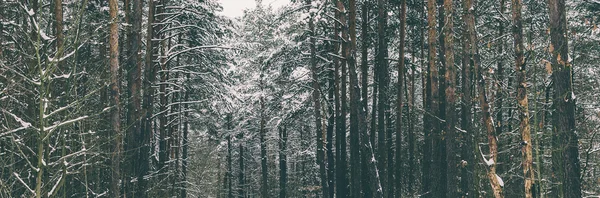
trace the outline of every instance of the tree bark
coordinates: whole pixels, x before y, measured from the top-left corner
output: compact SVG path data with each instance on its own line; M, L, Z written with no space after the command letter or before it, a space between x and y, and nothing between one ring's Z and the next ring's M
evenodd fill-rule
M469 42L472 34L470 31L474 31L474 28L467 28L463 33L463 54L461 80L462 84L461 128L466 132L461 138L464 143L461 154L464 161L460 163L461 171L461 184L461 195L471 197L479 197L476 188L478 184L474 182L474 178L477 177L476 172L477 161L475 159L475 147L474 138L477 136L472 126L472 100L471 89L473 85L472 78L471 49L474 44ZM463 19L466 26L474 26L474 10L470 9L473 5L473 0L463 0Z
M402 112L403 106L402 91L403 89L402 82L404 82L405 57L404 55L405 51L406 19L406 0L401 0L399 20L401 21L400 28L399 58L399 62L397 67L398 73L397 91L396 128L396 165L399 167L395 169L396 178L396 183L395 190L396 192L395 197L402 197L402 184L401 180L403 172L402 173L401 162L402 153L401 155L402 131ZM413 167L409 165L409 171L406 173L412 175L411 168ZM412 184L412 180L407 182Z
M387 49L386 31L387 27L387 15L388 15L386 7L387 1L385 0L377 0L378 14L377 30L378 34L378 47L377 62L379 83L378 84L379 89L377 119L378 117L377 142L377 159L378 169L381 175L387 175L387 152L389 148L386 144L387 133L385 119L385 114L388 109L388 99L387 95L388 91L388 83L389 73L388 75ZM386 177L381 177L381 179L384 196L388 195L388 182Z
M329 189L327 177L326 172L326 166L324 157L323 136L323 131L321 118L321 104L320 87L318 79L318 75L316 57L316 44L314 18L316 16L312 15L308 23L309 27L310 43L310 64L312 80L312 86L313 90L312 94L312 98L314 106L315 127L317 139L317 163L319 166L319 173L321 182L322 190L322 196L325 197L329 196ZM311 0L306 0L306 5L311 5Z
M345 78L340 79L340 70L343 72L345 68L340 69L340 61L339 58L334 58L334 65L335 91L334 95L335 99L335 113L336 121L335 125L336 135L335 139L336 149L335 148L336 156L336 193L338 197L347 197L348 192L347 185L348 184L347 177L347 162L345 130L345 114L341 112L345 104L340 107L340 100L345 101L345 89L342 89L342 94L340 95L341 83ZM340 26L346 26L343 22L339 7L340 6L343 8L343 4L338 0L335 5L339 8L335 12L336 18L338 18L342 24L336 23L334 34L334 38L337 42L342 40L339 38ZM340 44L344 44L340 42L334 46L337 54L340 50ZM342 64L345 64L345 60L342 60ZM343 88L345 88L344 84Z
M565 6L565 0L548 0L549 11L551 43L549 49L552 56L551 62L552 66L553 94L553 139L552 168L554 180L558 185L554 185L552 191L556 193L555 195L567 198L582 197L581 186L580 167L578 145L578 137L576 132L575 121L576 100L573 85L573 68L570 62L568 54L567 26Z
M132 29L129 33L128 37L129 41L128 68L128 90L130 98L130 102L128 104L128 125L129 127L128 134L126 135L129 153L127 157L129 162L130 171L129 175L133 177L138 177L138 181L142 180L137 173L138 173L140 149L143 143L139 140L141 136L141 128L140 124L141 110L141 74L142 67L141 54L141 49L142 7L141 0L132 0L133 6L129 14L130 19L129 20L132 25ZM127 189L129 195L132 196L136 189L133 183Z
M453 7L453 0L444 0L445 20L444 30L445 64L445 108L446 106L445 115L446 122L444 132L446 133L442 135L446 145L446 181L447 197L459 197L459 183L460 185L458 169L460 156L457 156L459 142L455 127L456 123L456 114L455 110L456 100L456 69L454 65L454 53L453 46L454 48L453 40L454 36L453 29L453 14L454 16Z
M281 127L281 125L278 129L280 134L281 139L279 143L280 150L279 155L280 163L279 161L280 169L280 190L279 197L282 198L286 198L287 196L287 154L286 156L287 148L287 141L288 137L287 130L286 126Z
M112 112L111 117L111 124L114 137L115 135L113 152L111 158L112 177L111 186L111 191L112 197L120 197L120 189L119 184L121 180L120 165L122 145L122 140L120 120L120 99L119 76L119 53L118 42L119 38L118 27L118 5L117 0L109 0L110 30L109 40L110 50L109 58L110 72L111 97L115 108Z
M512 0L512 12L513 30L515 57L515 69L517 80L516 86L517 92L516 97L518 104L520 122L519 129L522 140L521 144L522 160L522 164L524 176L524 192L526 198L532 198L532 187L535 177L534 177L531 136L529 120L528 100L527 93L526 66L524 60L524 50L521 14L522 0Z
M367 140L369 136L367 130L365 113L365 109L361 108L360 97L360 90L356 68L356 60L355 56L357 48L356 35L356 4L355 0L349 0L349 27L350 45L346 55L348 62L350 77L350 84L351 88L350 91L351 107L350 122L351 124L350 129L350 133L359 135L358 140L363 140L360 144L360 151L355 154L362 155L360 159L364 161L360 163L366 163L368 168L369 180L363 182L368 182L367 184L363 184L363 186L369 185L373 191L374 197L383 197L383 192L381 187L380 176L377 166L377 161L375 160L375 155L371 143ZM370 197L370 195L365 192L364 197Z
M139 182L136 197L145 197L146 195L147 182L144 177L150 169L150 154L152 151L150 141L153 136L152 124L154 99L154 92L153 83L155 82L156 78L155 66L153 62L158 52L158 42L154 39L158 32L158 28L154 28L155 24L155 6L154 1L148 1L148 19L146 43L146 51L143 87L144 98L142 106L142 114L144 114L144 118L142 118L141 131L140 136L138 140L140 145L139 166L138 173Z

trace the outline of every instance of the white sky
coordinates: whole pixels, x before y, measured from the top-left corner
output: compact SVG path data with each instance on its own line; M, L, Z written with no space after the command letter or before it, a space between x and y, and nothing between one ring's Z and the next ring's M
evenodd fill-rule
M255 7L257 1L253 0L218 0L221 4L223 6L223 10L222 14L226 16L228 16L232 18L239 17L243 15L243 10L247 8L251 8ZM265 5L269 5L269 4L274 8L276 9L290 3L290 1L288 0L263 0L263 4Z

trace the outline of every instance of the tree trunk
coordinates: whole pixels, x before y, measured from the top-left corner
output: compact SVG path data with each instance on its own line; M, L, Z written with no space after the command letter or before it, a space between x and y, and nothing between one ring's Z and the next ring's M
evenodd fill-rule
M474 143L474 138L477 136L472 126L472 92L471 87L473 86L472 77L471 50L474 44L469 42L472 34L470 31L474 31L474 28L467 28L463 33L463 60L462 76L461 80L462 84L461 128L466 132L461 138L464 143L461 149L462 150L461 154L464 161L460 163L461 171L461 183L461 196L478 197L478 193L476 189L477 183L474 182L474 177L477 177L476 172L477 161L475 159L475 153L473 152L476 145ZM469 9L474 6L472 0L463 0L463 19L466 26L474 25L474 10Z
M109 0L110 28L109 44L110 48L109 62L110 68L111 95L115 108L112 112L111 119L111 123L114 136L115 134L113 152L111 158L112 177L111 190L112 197L120 197L120 189L119 184L121 180L120 165L122 144L121 140L122 138L120 120L120 99L119 76L119 53L118 42L119 38L118 27L118 5L117 0Z
M396 127L396 165L399 166L395 169L396 179L396 183L395 189L396 193L396 197L402 197L402 184L401 180L403 172L401 166L401 156L402 130L402 111L403 107L402 92L403 89L402 82L404 82L405 56L404 57L405 49L406 21L406 0L401 0L399 20L401 21L400 28L399 59L399 63L397 67L398 73L397 92ZM409 171L406 173L412 175L411 170L412 166L409 166ZM414 181L411 180L407 183L411 183ZM413 162L409 162L410 165ZM391 172L394 169L390 169Z
M386 144L387 133L385 119L385 114L388 109L388 99L387 95L388 91L388 77L389 79L387 56L387 42L386 38L387 20L387 15L388 15L386 7L387 1L385 0L377 0L378 14L378 20L377 24L378 38L377 37L378 45L377 63L379 83L378 84L379 89L377 118L378 116L377 143L377 163L379 172L385 177L381 177L382 186L384 195L388 195L388 182L386 177L387 173L387 152L389 148Z
M430 102L430 111L425 113L429 113L432 115L428 121L432 124L429 133L431 141L431 168L429 174L432 174L430 183L431 187L429 190L431 197L443 197L446 195L440 191L441 185L445 186L445 182L441 181L440 177L446 177L441 175L441 169L438 155L440 144L441 144L439 135L440 125L438 116L440 112L440 107L439 100L440 102L439 89L439 78L438 67L436 58L437 54L436 43L437 43L436 18L436 2L432 0L428 1L428 7L427 5L428 12L427 19L429 28L428 32L429 54L429 79L431 95L428 99Z
M522 164L524 176L524 190L526 198L532 198L532 187L534 180L534 176L532 150L532 145L529 118L526 73L526 66L524 62L524 56L523 49L524 51L521 14L522 0L512 0L512 11L513 31L515 55L515 69L517 80L516 86L517 92L516 97L518 104L520 122L519 129L522 139L521 145L522 157Z
M286 126L281 127L281 125L278 129L279 131L281 140L279 144L280 148L279 158L280 160L279 165L280 163L280 192L279 197L282 198L286 198L287 196L287 154L286 156L287 148L287 138L288 140L287 130Z
M309 27L310 34L310 63L312 78L312 86L313 90L312 94L312 98L314 106L315 127L317 139L317 163L319 166L319 173L321 181L322 191L322 196L326 198L329 194L329 189L326 172L326 166L324 157L323 138L323 131L321 118L321 103L320 88L318 79L318 75L316 57L316 42L315 33L314 16L311 17L308 23ZM311 0L307 0L306 3L307 5L311 5Z
M335 185L334 183L335 179L335 157L333 153L333 137L335 121L335 114L333 105L334 101L335 84L333 64L329 64L328 81L328 94L327 99L328 97L327 109L328 113L326 141L327 163L327 171L328 185L330 188L328 197L333 198L335 194L335 189L334 191Z
M243 133L240 133L240 136L239 141L240 139L239 146L239 175L238 180L239 178L238 185L239 185L238 190L238 197L241 198L245 198L245 185L244 166L244 156L243 137Z
M130 98L130 102L128 104L128 124L129 128L127 136L126 134L129 155L127 156L129 163L130 171L129 175L133 177L138 177L138 181L142 180L137 173L140 152L139 148L143 146L139 140L141 136L141 128L140 124L141 110L141 73L142 67L141 54L141 50L142 8L141 0L133 0L133 9L129 14L130 19L129 20L132 25L132 29L129 33L128 38L129 44L127 70L128 72L128 90ZM132 196L136 189L133 183L127 189L129 195Z
M261 181L260 185L261 195L263 197L268 197L268 169L267 162L268 158L267 154L266 135L265 123L266 125L265 110L266 112L264 97L261 96L260 99L260 135L259 133L260 139L260 146L261 168ZM262 76L263 78L262 72L261 75L261 88L262 90L263 83Z
M484 161L487 166L487 174L493 191L494 197L499 198L503 197L502 188L500 181L501 178L496 174L496 167L498 151L497 148L497 138L495 134L495 128L492 119L489 105L486 93L485 80L483 77L483 70L478 67L480 63L478 49L476 44L477 40L477 34L475 31L475 21L473 20L466 24L470 35L469 41L472 45L469 54L471 64L474 66L476 74L478 75L477 81L478 85L479 98L482 111L482 118L485 129L486 127L488 142L490 159L489 160L482 156Z
M148 1L148 19L146 43L146 57L145 62L143 88L144 98L142 106L144 117L142 120L140 137L139 137L140 153L138 163L140 163L137 175L139 182L136 197L146 197L147 181L143 178L150 171L150 154L152 151L150 141L153 136L152 123L154 99L154 91L153 84L156 79L155 66L153 62L157 53L158 55L158 42L154 40L159 28L154 28L155 24L155 8L154 1Z
M549 0L548 4L549 8L551 43L549 47L552 57L551 62L552 66L553 94L553 141L552 166L555 184L552 190L556 195L568 198L582 197L578 143L578 138L575 126L575 120L576 100L573 88L573 68L570 62L568 54L567 25L564 0Z
M356 69L356 60L355 56L357 47L356 38L356 4L355 0L349 0L349 27L350 45L346 55L348 62L350 77L350 84L351 88L350 90L351 108L350 121L351 125L350 129L350 133L359 135L361 136L356 138L359 140L363 140L360 146L360 152L355 153L363 156L359 159L364 160L362 163L366 163L368 166L369 181L363 181L369 183L363 184L363 186L370 185L375 197L383 197L383 192L381 187L380 176L377 166L377 160L371 160L376 158L371 143L367 140L369 136L367 130L365 113L365 109L361 108L360 97L360 89ZM365 192L364 197L370 197L370 195Z
M341 81L345 81L345 78L340 79L340 62L338 58L334 58L334 65L335 91L334 95L335 99L335 115L336 119L335 122L336 137L335 141L336 147L336 166L336 193L338 197L347 197L348 192L347 185L348 184L347 177L347 163L345 129L345 114L342 113L342 107L340 107L340 100L345 101L345 89L342 89L342 95L340 96ZM341 41L338 35L340 27L345 25L344 23L340 24L336 23L334 34L334 39ZM342 17L338 9L335 12L336 17L343 23ZM334 46L337 54L340 50L340 46L339 43ZM337 1L337 7L342 6L341 1ZM342 64L345 64L345 60L342 60ZM345 65L341 70L345 69ZM345 88L344 84L343 88Z
M456 122L456 114L455 110L456 100L456 69L454 65L454 53L453 46L454 48L453 40L454 36L453 29L453 4L452 0L444 0L445 20L444 30L445 64L445 105L446 103L445 118L446 122L443 140L445 140L446 146L446 181L447 197L459 197L459 183L460 185L458 169L460 156L457 156L458 150L458 145L460 142L455 128Z

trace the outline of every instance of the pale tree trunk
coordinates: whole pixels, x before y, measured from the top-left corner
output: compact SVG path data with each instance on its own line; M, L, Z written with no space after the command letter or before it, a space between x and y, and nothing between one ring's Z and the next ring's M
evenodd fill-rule
M521 14L522 0L512 0L512 10L513 32L515 56L515 69L517 80L516 84L517 92L516 97L518 104L519 116L520 120L519 129L522 139L521 145L522 155L522 164L524 175L524 190L526 198L532 198L532 187L534 180L534 176L532 150L531 134L529 120L528 101L527 92L526 67L524 60L524 56L523 49L524 51Z
M341 82L345 79L340 79L340 61L338 58L334 58L334 67L335 91L334 95L335 101L335 130L336 158L335 162L336 174L336 193L338 197L346 197L348 192L347 165L346 145L345 132L345 114L342 113L340 100L345 101L345 90L340 96ZM339 0L335 2L339 10L335 11L336 18L340 19L340 22L344 22L341 15L339 7L343 8L343 4ZM340 24L336 22L334 36L334 40L341 40L338 36L340 32L340 26L346 25L344 23ZM340 44L335 44L335 53L338 54L341 48ZM343 59L341 64L346 64Z

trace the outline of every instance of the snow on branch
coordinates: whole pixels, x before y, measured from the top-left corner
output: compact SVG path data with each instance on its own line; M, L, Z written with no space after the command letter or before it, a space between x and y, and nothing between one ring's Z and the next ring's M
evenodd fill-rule
M74 119L59 123L51 126L45 129L50 132L43 138L43 142L44 141L48 138L49 138L52 133L56 128L73 123L84 119L88 118L88 116L84 116Z
M19 117L3 109L2 110L3 112L12 116L14 120L20 123L21 127L19 127L15 129L8 131L0 133L0 137L2 137L18 131L26 129L32 127L32 124L28 122L25 121Z
M35 194L35 191L30 188L20 177L16 172L13 172L13 174L17 179L19 182L23 184L30 193Z

